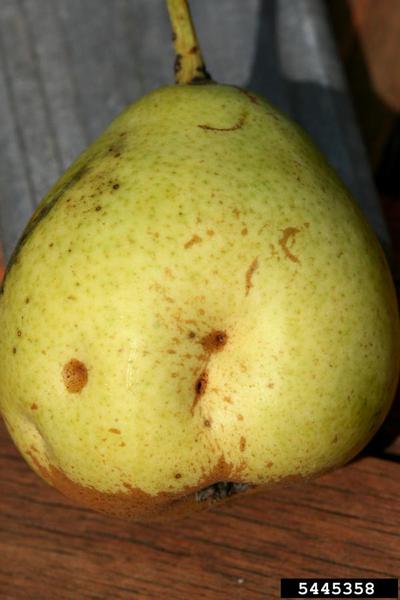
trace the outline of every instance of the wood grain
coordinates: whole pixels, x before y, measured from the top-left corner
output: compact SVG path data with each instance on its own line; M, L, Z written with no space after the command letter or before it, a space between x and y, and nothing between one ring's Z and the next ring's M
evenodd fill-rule
M238 499L214 511L181 521L158 524L139 525L110 519L74 505L40 480L18 455L3 427L0 434L0 465L2 484L0 504L0 597L4 600L26 599L135 598L213 599L226 598L279 598L279 578L300 576L339 577L399 576L400 570L400 511L398 500L400 493L400 465L373 458L365 458L309 484L295 485Z

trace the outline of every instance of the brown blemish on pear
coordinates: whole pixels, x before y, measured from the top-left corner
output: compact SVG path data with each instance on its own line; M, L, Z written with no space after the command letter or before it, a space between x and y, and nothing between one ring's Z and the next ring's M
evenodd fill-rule
M36 403L32 403L30 407L32 411L33 410L37 410L38 409L38 405Z
M161 491L155 494L150 494L134 487L130 482L122 482L125 491L111 492L104 492L73 480L60 469L52 465L47 466L43 465L35 454L37 450L33 446L25 452L31 458L34 468L41 477L56 488L66 497L82 505L104 514L112 515L118 518L136 521L149 521L162 520L174 517L181 517L187 514L206 509L231 499L231 497L262 490L313 478L332 469L324 470L312 477L305 477L301 475L290 475L264 485L249 484L243 479L244 461L237 468L227 461L222 453L216 465L210 470L203 469L203 475L195 485L186 486L175 492L169 492ZM182 477L181 473L176 473L174 477L177 481ZM220 493L219 486L225 486L227 490ZM265 467L272 467L272 461L268 461ZM229 491L233 484L234 489Z
M255 258L252 262L247 271L245 281L246 279L246 294L245 294L247 297L250 291L253 286L252 278L254 273L258 267L258 258Z
M215 330L210 333L202 338L201 343L205 351L208 353L218 352L221 351L228 341L228 337L225 331L219 330Z
M191 248L194 244L199 243L202 241L202 238L200 237L196 234L194 234L191 239L184 244L184 248L186 249Z
M239 218L241 213L240 212L237 208L234 208L232 212L233 212L233 213L237 219Z
M119 133L117 137L115 135L110 141L110 146L101 154L101 158L106 157L107 155L111 156L115 158L119 158L123 150L125 150L127 143L126 135L127 137L128 132L126 131Z
M181 516L194 511L206 509L222 498L210 497L200 501L198 493L207 488L222 481L237 481L241 484L241 472L245 465L235 468L221 455L215 466L208 471L204 470L203 474L195 485L183 487L175 492L161 491L155 494L149 494L135 487L129 482L120 482L125 489L117 492L106 492L98 490L93 487L73 480L60 469L54 465L44 466L31 449L27 449L26 454L30 456L34 467L40 476L60 491L63 495L79 504L105 514L112 515L119 518L140 521L163 519L173 516ZM174 478L178 480L182 477L180 473L176 473Z
M292 248L296 240L296 236L300 231L300 229L295 227L286 227L282 232L282 236L279 240L279 244L281 247L286 257L293 262L300 263L299 258L292 253L288 246L289 241Z
M198 127L206 131L223 132L230 132L238 130L242 128L245 122L247 115L247 113L243 113L235 124L230 127L224 127L226 128L212 126L207 124L199 124Z
M193 401L191 409L192 411L193 412L198 402L205 392L208 384L208 373L205 369L198 378L195 384L195 397Z
M228 341L228 336L226 332L222 330L213 330L201 339L200 342L205 352L206 353L199 356L199 360L205 361L205 367L195 383L195 396L191 408L191 412L193 412L198 402L205 392L209 383L209 375L206 368L209 362L211 354L221 351Z
M87 368L84 363L76 359L72 359L64 365L62 372L63 381L66 388L68 392L73 393L79 393L86 386L88 379L88 372Z

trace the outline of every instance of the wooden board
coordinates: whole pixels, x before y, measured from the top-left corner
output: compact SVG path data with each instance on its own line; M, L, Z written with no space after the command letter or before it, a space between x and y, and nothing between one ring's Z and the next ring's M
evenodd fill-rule
M398 576L400 572L400 489L399 464L367 457L309 484L296 485L237 499L214 511L197 515L193 518L168 523L139 525L111 519L77 507L39 479L18 455L4 429L0 433L0 468L2 484L0 503L0 596L2 600L32 599L49 600L143 598L205 599L234 598L249 600L259 598L279 598L280 577L382 577Z

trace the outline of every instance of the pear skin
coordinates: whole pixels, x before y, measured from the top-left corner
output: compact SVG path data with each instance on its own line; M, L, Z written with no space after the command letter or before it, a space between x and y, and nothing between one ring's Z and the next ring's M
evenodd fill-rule
M25 459L39 475L73 499L103 512L138 520L202 507L234 492L266 486L293 478L308 478L347 462L367 442L385 418L393 397L399 370L399 322L395 294L388 266L373 232L340 180L304 132L259 96L231 86L211 84L162 87L129 107L67 171L39 205L10 262L0 302L0 403L8 430Z

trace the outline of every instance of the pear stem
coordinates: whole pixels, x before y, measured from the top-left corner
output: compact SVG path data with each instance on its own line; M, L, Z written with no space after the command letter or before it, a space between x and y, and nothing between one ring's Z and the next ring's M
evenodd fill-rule
M210 82L211 78L206 69L190 13L189 5L187 0L167 0L167 5L173 33L172 37L176 53L175 66L175 80L177 84L189 84Z

